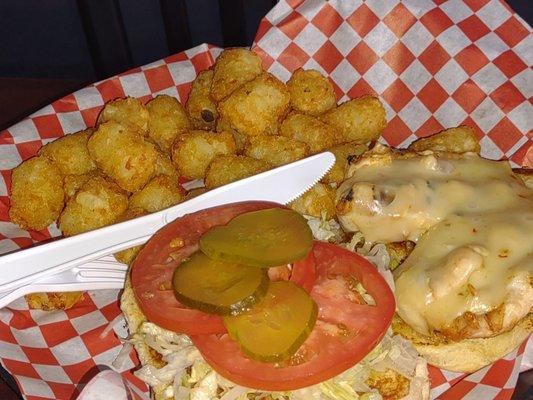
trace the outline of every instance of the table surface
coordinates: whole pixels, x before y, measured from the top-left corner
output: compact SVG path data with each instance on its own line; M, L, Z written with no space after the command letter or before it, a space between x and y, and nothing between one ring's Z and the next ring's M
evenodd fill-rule
M57 99L83 87L89 83L78 79L25 78L0 78L0 131L6 128Z

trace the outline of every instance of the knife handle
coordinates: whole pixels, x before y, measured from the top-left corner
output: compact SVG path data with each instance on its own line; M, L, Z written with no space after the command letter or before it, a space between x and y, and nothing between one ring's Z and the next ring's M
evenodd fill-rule
M57 273L119 251L138 245L143 244L159 229L171 220L201 208L201 196L198 197L165 210L70 237L54 240L25 249L0 256L0 270L4 272L0 276L0 290L7 290L27 283L33 280L49 274Z

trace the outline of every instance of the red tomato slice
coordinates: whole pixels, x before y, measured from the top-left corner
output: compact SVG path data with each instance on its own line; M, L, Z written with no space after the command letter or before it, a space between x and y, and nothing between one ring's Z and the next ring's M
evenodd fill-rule
M331 244L315 241L314 252L317 274L317 279L311 293L319 308L318 320L314 330L293 359L284 365L263 363L249 359L242 354L237 343L230 339L227 334L201 335L191 337L194 344L200 351L205 359L219 374L236 383L248 387L264 390L280 391L293 390L319 383L337 375L353 366L367 355L382 338L391 322L395 309L395 301L392 291L373 265L365 259L355 253ZM356 278L376 302L376 306L360 305L360 298L350 288L350 278Z
M193 335L227 332L220 317L189 308L181 304L175 297L170 285L174 269L187 257L198 250L198 242L203 233L215 226L226 224L236 216L248 212L285 206L269 202L243 202L225 205L204 210L179 218L159 230L147 243L136 258L131 271L131 280L134 293L140 307L148 320L163 328L177 332ZM291 279L309 292L315 280L315 273L313 253L304 260L294 263Z
M273 267L269 269L268 273L271 281L288 280L293 282L304 289L308 294L311 290L316 280L316 272L314 254L312 250L305 259L297 261L292 264L292 269L285 265L283 266Z

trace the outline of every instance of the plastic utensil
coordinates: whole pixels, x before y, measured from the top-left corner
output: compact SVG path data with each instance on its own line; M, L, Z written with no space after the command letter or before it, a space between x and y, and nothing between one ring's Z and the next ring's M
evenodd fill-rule
M235 202L255 200L270 201L286 204L298 197L322 178L334 164L335 158L332 153L324 152L212 190L190 200L162 211L92 231L14 252L0 257L0 268L3 272L0 276L0 293L19 288L23 292L21 286L46 276L62 272L124 249L145 243L158 229L175 219L189 213L215 206Z

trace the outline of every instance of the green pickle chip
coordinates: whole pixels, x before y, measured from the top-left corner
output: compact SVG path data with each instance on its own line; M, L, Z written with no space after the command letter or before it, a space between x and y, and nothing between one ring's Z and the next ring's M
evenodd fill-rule
M227 225L214 227L203 235L200 240L200 248L205 254L214 259L230 261L250 266L264 268L286 264L305 258L311 250L313 238L312 233L304 217L292 210L280 208L274 208L241 214L230 221Z
M176 298L185 305L208 313L222 315L234 315L246 311L265 296L269 283L267 270L246 267L236 263L212 259L198 251L178 266L173 275L173 288Z
M240 315L223 317L223 321L231 338L239 343L242 351L250 358L264 362L278 362L287 359L297 351L307 338L315 325L318 313L318 307L308 293L295 284L289 281L270 282L266 296L249 311Z

